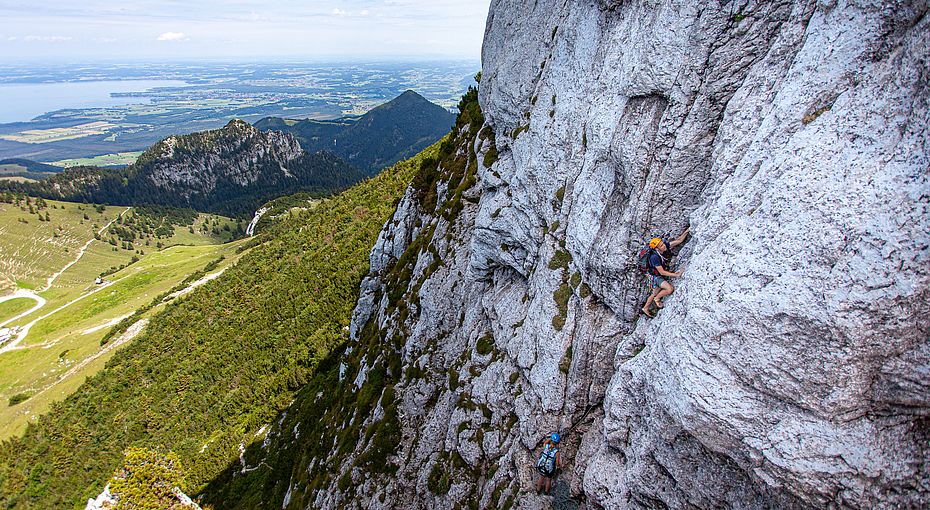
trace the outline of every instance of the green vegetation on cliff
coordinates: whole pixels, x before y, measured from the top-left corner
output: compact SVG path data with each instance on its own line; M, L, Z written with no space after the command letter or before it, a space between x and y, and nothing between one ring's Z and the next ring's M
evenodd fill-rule
M375 296L374 302L386 304L385 316L396 317L400 325L395 332L379 328L378 316L370 317L350 347L332 353L317 366L316 372L300 390L291 405L250 441L242 456L244 463L234 462L202 492L202 504L224 509L280 508L286 499L290 508L314 508L320 494L331 500L351 501L360 482L394 474L399 469L392 458L402 440L395 385L423 376L423 369L415 365L402 365L401 350L405 341L404 320L419 313L417 292L425 279L443 263L437 257L422 276L415 278L414 270L420 257L436 253L431 242L439 216L451 221L463 208L463 194L476 184L477 160L473 147L484 120L477 99L477 90L471 88L459 105L460 114L450 136L442 141L438 149L421 158L411 186L418 206L434 217L409 244L399 258L390 262L382 274L387 287ZM429 483L439 490L449 491L449 474L440 473ZM450 459L450 469L456 469L456 476L476 476L464 470L460 457Z

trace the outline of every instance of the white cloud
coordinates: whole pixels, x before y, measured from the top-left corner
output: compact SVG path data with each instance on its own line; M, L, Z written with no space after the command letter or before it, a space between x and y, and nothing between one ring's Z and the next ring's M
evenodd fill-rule
M347 11L340 9L336 8L335 7L331 13L335 16L345 16L348 14Z
M183 32L165 32L158 36L157 39L159 41L182 41L188 39Z
M62 36L46 36L28 35L22 37L12 36L7 38L8 41L15 41L20 40L26 42L48 42L52 43L63 42L69 41L73 39L72 37Z
M362 10L360 13L361 16L368 16L369 14L369 10L365 9L366 10Z

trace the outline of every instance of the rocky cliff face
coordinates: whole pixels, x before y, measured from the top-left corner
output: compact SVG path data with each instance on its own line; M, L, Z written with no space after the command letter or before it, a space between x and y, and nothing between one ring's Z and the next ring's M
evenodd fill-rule
M353 349L396 345L399 364L377 349L346 373L363 389L372 371L395 379L363 426L381 420L388 407L399 416L400 438L387 475L370 475L356 467L367 442L339 466L340 487L318 493L314 506L401 507L548 507L552 500L532 495L534 451L549 432L562 431L566 466L554 493L557 508L828 508L921 507L930 504L930 177L928 60L930 33L926 2L793 1L746 3L494 0L488 20L480 98L484 121L462 126L436 172L421 175L381 234L352 324ZM655 321L637 317L647 292L631 258L646 237L690 225L692 234L675 261L685 272Z
M239 120L233 120L221 129L181 136L172 136L156 144L145 153L136 164L137 171L145 173L148 180L157 187L177 189L186 196L198 193L205 194L214 190L219 182L227 181L243 187L256 183L272 167L276 167L279 180L294 176L288 169L303 153L297 140L291 135L275 131L263 133L246 122Z

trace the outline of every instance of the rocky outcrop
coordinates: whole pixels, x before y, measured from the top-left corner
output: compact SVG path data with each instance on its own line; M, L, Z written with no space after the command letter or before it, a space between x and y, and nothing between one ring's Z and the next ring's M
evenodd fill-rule
M73 167L41 182L8 185L26 193L55 199L124 205L162 205L187 208L235 216L251 214L262 204L283 195L304 192L315 195L325 195L340 191L364 178L363 174L332 153L322 151L311 154L303 151L293 135L276 131L262 132L242 120L231 120L224 128L185 135L169 137L146 150L134 164L126 168Z
M363 389L371 369L398 379L364 423L375 423L395 398L402 431L391 474L371 475L355 467L366 442L338 468L344 484L319 493L315 506L376 508L549 507L553 500L532 495L534 450L549 431L563 432L566 467L556 486L556 508L915 508L930 505L930 182L928 59L930 36L926 2L781 1L724 3L494 0L488 20L480 98L485 123L460 127L454 154L412 187L376 244L352 326L353 350L382 341L399 343L400 365L373 354L347 374ZM646 292L631 256L651 233L680 230L688 224L693 232L675 261L685 274L655 321L638 318Z
M140 157L136 165L137 171L145 173L148 180L157 187L179 189L188 196L195 193L208 193L217 187L218 182L229 181L241 187L255 184L271 166L276 168L281 177L294 177L288 169L303 153L297 140L291 135L276 131L264 133L244 121L234 120L221 129L182 136L172 136L156 144Z

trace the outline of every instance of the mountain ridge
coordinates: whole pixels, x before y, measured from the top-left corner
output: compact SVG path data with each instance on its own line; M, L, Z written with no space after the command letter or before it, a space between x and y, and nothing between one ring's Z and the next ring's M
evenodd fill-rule
M120 205L164 205L189 208L241 217L250 214L263 203L284 194L303 191L324 195L339 191L362 179L363 175L332 153L321 151L311 154L303 151L292 135L275 131L264 133L246 122L234 118L223 128L185 135L171 136L155 144L140 155L136 162L126 168L72 167L37 183L8 183L8 187L48 198Z
M249 450L249 466L269 465L263 474L227 472L214 489L271 507L431 509L435 508L924 508L930 503L930 383L925 376L930 365L930 220L928 160L930 23L925 5L794 1L750 6L494 0L489 15L473 126L455 132L439 159L423 167L378 239L353 317L349 346L325 379L315 383L270 425L270 444L256 442ZM652 320L640 312L650 291L634 256L651 237L688 228L691 233L675 257L674 292ZM562 467L549 497L534 493L535 463L544 439L560 431Z
M331 121L303 120L291 125L276 117L267 117L256 122L255 126L264 131L271 129L293 134L299 140L301 147L310 152L321 150L331 151L369 175L400 160L411 157L446 134L454 121L454 115L412 90L408 90L386 103L378 106L360 116L345 117Z

